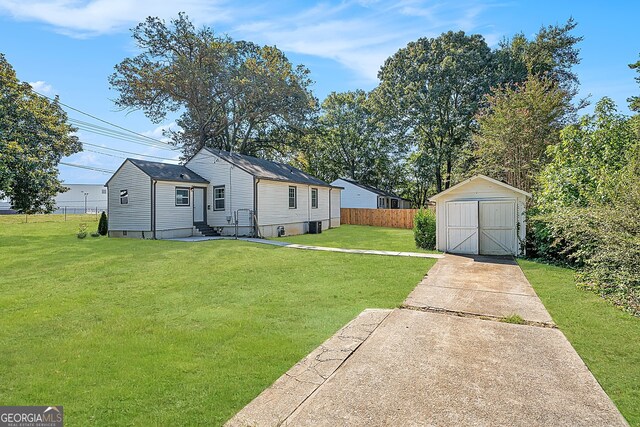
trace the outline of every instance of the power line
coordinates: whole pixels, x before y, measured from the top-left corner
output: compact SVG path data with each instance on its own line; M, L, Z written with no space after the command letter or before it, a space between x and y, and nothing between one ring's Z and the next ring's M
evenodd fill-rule
M161 144L157 143L153 143L124 133L116 130L108 129L108 128L70 118L69 121L70 122L81 130L100 135L124 141L168 151L175 151L175 148L167 148L168 143L165 142Z
M88 166L71 163L63 162L59 162L59 164L67 166L73 167L90 170L98 172L107 174L111 174L115 173L115 171L103 168Z
M120 153L146 157L151 158L170 161L179 161L176 159L174 159L157 156L138 153L122 150L102 146L82 141L83 146L85 145L97 148L116 152ZM92 151L90 150L83 150L86 151Z
M166 142L152 138L146 135L136 132L113 123L106 120L101 119L91 114L70 106L60 101L43 94L34 91L35 93L50 100L58 103L74 111L92 118L96 120L109 125L115 127L124 131L155 142L159 142L163 144L167 144Z

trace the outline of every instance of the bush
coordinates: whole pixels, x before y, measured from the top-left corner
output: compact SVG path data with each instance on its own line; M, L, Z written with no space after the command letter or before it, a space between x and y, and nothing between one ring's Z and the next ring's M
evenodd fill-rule
M98 233L103 236L106 236L108 233L108 221L106 213L103 211L100 217L99 223L98 226Z
M79 225L79 229L77 235L78 238L80 239L84 239L87 235L87 225L83 223Z
M420 209L414 219L414 236L417 248L433 250L436 248L436 222L435 213L429 209Z

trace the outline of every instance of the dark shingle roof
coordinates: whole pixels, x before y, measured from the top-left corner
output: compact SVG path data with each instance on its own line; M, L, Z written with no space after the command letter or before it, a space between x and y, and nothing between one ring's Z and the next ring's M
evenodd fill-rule
M353 180L344 178L341 178L342 180L350 183L357 186L374 193L381 196L403 199L403 198L393 193L376 188L368 185L362 184Z
M178 165L134 159L129 158L128 160L153 179L164 181L170 181L194 183L208 183L208 181L183 165Z
M205 148L206 150L239 168L256 177L270 180L283 181L304 184L332 187L332 185L294 167L286 164L280 163L245 155L220 150L211 148Z

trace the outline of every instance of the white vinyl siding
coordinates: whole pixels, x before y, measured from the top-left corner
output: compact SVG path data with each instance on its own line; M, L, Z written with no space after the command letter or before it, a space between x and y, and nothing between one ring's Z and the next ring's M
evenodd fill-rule
M481 207L486 206L485 211L484 227L490 236L479 228L479 237L484 236L501 247L511 248L514 254L518 254L521 250L519 242L525 239L526 222L525 214L526 196L521 193L482 178L478 178L441 196L436 199L436 245L438 250L445 251L449 249L448 240L452 236L448 236L448 211L447 206L454 202L476 201L476 222L480 228L479 220ZM478 241L476 252L499 253L499 249L486 239L484 244ZM486 213L489 205L494 205L499 208L496 214L502 218L487 218ZM514 218L506 218L513 213ZM509 231L500 231L506 227Z
M130 162L126 161L109 182L109 187L112 191L108 191L109 203L109 229L113 231L119 231L123 230L134 231L151 231L151 178ZM128 204L120 204L120 191L125 189L128 191Z
M209 207L207 211L207 224L213 227L231 227L233 222L233 213L239 209L254 209L254 193L253 188L254 180L252 175L205 150L200 150L185 166L209 181L207 197ZM225 185L225 205L223 210L214 210L213 201L213 188ZM232 221L227 221L228 216Z
M342 179L337 179L331 184L333 185L344 188L341 192L341 206L344 208L369 208L374 209L380 207L378 204L378 195Z
M191 229L193 225L193 210L191 206L183 205L177 205L177 190L187 190L189 202L191 197L189 188L185 188L183 183L177 183L158 181L155 186L156 194L156 231L180 229Z

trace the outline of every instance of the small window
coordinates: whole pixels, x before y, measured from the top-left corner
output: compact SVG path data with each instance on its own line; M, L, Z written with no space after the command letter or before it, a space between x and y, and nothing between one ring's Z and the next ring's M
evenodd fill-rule
M102 194L107 194L107 189L102 188L104 189L100 190L102 191Z
M399 207L399 200L397 199L391 199L391 208L394 209L398 209Z
M129 190L123 189L125 190L120 190L120 204L123 205L128 205L129 200L128 191Z
M224 185L219 187L214 187L213 191L214 199L214 210L218 211L222 211L225 210L225 189Z
M311 207L315 209L318 208L318 189L316 188L312 188L311 191Z
M297 207L297 187L293 186L289 186L289 208L292 209L296 209Z
M176 188L176 192L175 193L176 197L175 201L176 199L175 205L178 206L189 206L190 204L190 190L187 188Z

